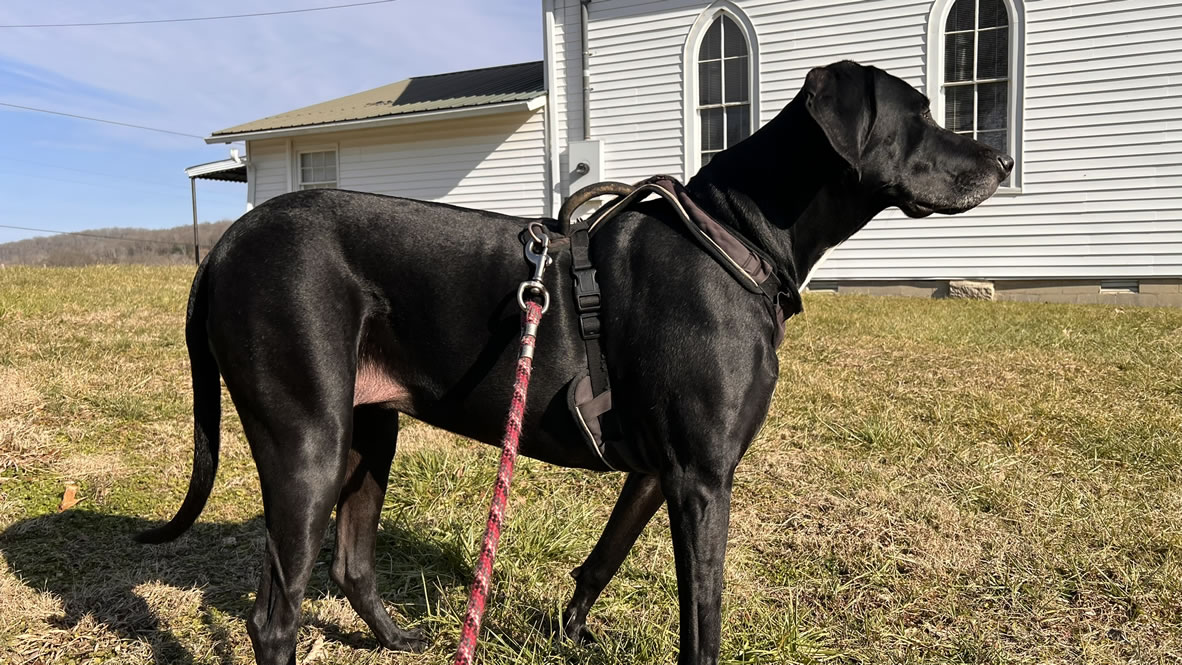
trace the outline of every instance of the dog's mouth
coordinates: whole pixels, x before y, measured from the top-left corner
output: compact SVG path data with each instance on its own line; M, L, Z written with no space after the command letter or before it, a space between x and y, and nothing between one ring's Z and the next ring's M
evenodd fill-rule
M909 217L918 219L927 217L934 213L935 209L913 202L899 205L900 210Z
M976 207L982 201L977 201L967 205L941 206L933 206L917 203L910 203L898 206L908 217L915 218L924 218L933 214L952 215L963 213Z
M923 202L912 200L898 204L899 209L910 218L923 218L933 214L952 215L963 213L976 207L988 199L995 193L999 183L992 182L969 188L961 195L937 202Z

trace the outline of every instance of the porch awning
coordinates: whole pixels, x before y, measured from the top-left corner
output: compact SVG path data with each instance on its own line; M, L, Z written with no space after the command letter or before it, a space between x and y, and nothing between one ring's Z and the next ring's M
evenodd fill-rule
M247 172L245 160L229 158L223 160L192 166L185 169L186 175L193 179L201 179L247 183Z

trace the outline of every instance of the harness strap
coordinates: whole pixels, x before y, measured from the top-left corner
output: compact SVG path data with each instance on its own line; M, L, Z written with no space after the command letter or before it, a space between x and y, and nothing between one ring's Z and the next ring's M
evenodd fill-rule
M608 376L600 348L601 322L600 318L601 296L596 276L596 271L591 261L589 246L590 233L587 225L581 222L572 226L571 247L574 298L579 319L579 330L586 347L593 393L597 395L609 389Z
M783 320L803 310L799 292L791 280L780 280L771 261L738 234L715 220L697 205L681 183L669 176L659 175L639 182L630 193L606 204L587 221L592 234L606 222L625 210L633 203L643 200L652 194L658 195L669 203L694 239L748 291L767 297L782 335Z

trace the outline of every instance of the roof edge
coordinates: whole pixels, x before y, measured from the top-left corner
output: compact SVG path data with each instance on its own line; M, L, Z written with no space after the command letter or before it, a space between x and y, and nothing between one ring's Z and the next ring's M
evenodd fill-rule
M246 160L241 158L236 159L232 157L224 159L192 166L184 169L187 176L192 177L201 177L210 174L233 170L239 168L244 168L246 165Z
M354 129L360 129L479 116L522 111L536 111L547 103L547 91L538 91L536 95L527 99L508 102L388 115L372 118L338 121L309 125L221 134L214 133L203 140L208 144L229 143L245 140L257 140L267 138L280 138L306 134L313 134Z
M409 77L409 80L418 79L433 78L489 71L501 69L517 68L529 66L541 65L545 64L544 60L532 60L522 62L490 66L471 69L429 74Z

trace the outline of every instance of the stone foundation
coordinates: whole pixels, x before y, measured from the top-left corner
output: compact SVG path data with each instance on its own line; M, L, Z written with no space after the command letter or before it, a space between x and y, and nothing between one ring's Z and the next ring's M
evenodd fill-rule
M954 280L948 282L948 297L953 298L983 300L994 301L995 293L994 283L985 281Z
M1182 307L1182 278L1132 280L1009 280L981 281L951 280L871 281L815 281L809 284L809 292L938 298L951 297L971 297L1004 301L1123 305L1128 306L1159 306Z

